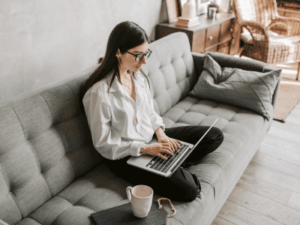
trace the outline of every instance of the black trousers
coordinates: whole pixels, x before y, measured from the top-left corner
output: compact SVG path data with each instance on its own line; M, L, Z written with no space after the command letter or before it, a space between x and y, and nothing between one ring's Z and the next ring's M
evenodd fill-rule
M167 178L163 177L141 169L129 165L125 162L131 157L129 156L119 160L111 160L105 159L108 166L117 176L124 179L133 185L143 184L151 187L155 193L175 201L187 202L192 201L197 197L197 189L188 182L186 181L185 177L180 170L175 171L171 177ZM187 159L183 162L182 166L185 167L192 165L198 164L202 158L219 147L223 141L223 132L217 128L213 127ZM176 139L193 144L197 142L202 135L206 132L209 127L205 126L184 126L182 127L166 128L165 132L167 136Z

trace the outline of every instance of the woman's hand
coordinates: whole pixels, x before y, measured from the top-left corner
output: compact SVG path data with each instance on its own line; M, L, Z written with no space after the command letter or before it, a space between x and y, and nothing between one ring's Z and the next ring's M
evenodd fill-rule
M168 137L164 132L162 128L163 127L159 127L155 132L158 139L159 144L160 143L164 143L169 144L173 153L176 149L176 152L178 152L178 150L180 147L180 145L178 145L183 143L178 140L175 140Z
M173 151L168 143L155 143L147 145L144 146L140 149L140 153L143 153L155 156L157 156L165 160L167 160L167 158L166 157L162 155L162 153L166 153L170 155L172 155L174 154Z
M183 143L178 140L176 140L169 138L167 135L166 136L164 132L163 134L162 134L156 137L158 138L158 143L164 143L169 144L170 148L171 147L173 153L176 150L177 153L179 148L180 148L180 144L181 144Z

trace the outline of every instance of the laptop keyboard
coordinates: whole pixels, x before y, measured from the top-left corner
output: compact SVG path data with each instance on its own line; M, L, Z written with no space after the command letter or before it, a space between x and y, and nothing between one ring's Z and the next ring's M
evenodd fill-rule
M175 151L173 156L166 153L163 153L161 154L167 158L167 160L165 160L157 156L153 157L152 159L146 166L164 173L168 171L173 165L180 156L188 149L188 145L182 144L181 146L180 144L180 149L178 149L178 152Z

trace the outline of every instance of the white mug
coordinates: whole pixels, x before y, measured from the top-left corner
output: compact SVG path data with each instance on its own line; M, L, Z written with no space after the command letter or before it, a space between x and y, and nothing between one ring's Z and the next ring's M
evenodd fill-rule
M130 187L130 186L126 188L127 196L128 199L131 203L134 216L138 217L139 218L146 218L151 208L153 199L153 190L149 186L143 185L138 185L134 187Z

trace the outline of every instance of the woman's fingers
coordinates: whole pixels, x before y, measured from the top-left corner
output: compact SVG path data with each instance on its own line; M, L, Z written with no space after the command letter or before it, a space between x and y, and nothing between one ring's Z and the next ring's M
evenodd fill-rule
M175 150L173 143L171 141L169 142L171 151L174 152Z
M173 143L177 152L178 152L178 149L180 149L180 146L177 141L174 140Z
M183 143L181 141L177 140L176 141L176 142L182 145Z
M173 154L174 154L174 151L172 147L168 147L167 149L166 147L166 150Z
M159 153L158 156L164 160L168 160L166 159L168 158Z
M174 154L172 151L168 150L164 149L166 150L162 150L159 154L158 152L158 156L164 159L165 160L169 159L161 154L164 153L171 155L172 157Z
M171 139L169 139L170 147L173 153L175 151L175 147Z
M163 147L167 147L169 149L173 152L176 150L177 153L179 148L180 150L180 146L182 143L181 141L172 139L169 138L169 142L160 143Z
M175 151L175 149L177 153L179 148L180 150L180 144L182 144L182 142L181 141L169 138L165 140L167 141L165 142L161 142L154 144L151 145L153 146L149 149L148 154L157 156L163 159L163 160L167 160L168 159L168 155L167 157L163 155L164 153L169 155L173 156Z
M178 152L178 147L175 141L171 139L170 140L170 144L171 142L173 153L176 149L176 152Z
M171 151L174 152L176 150L178 153L177 146L175 143L177 143L173 140L169 138L168 140L169 142L164 144L166 145L164 146L169 145Z
M170 146L170 143L168 142L166 143L165 141L164 143L160 143L164 146Z
M178 150L180 147L178 143L177 144L176 140L173 140L173 144L176 151L177 153L178 151Z
M169 149L171 151L172 151L172 147L171 143L163 143L163 146L161 147Z
M180 143L182 142L178 141L175 141L175 143L177 147L177 153L179 148L180 150Z
M169 139L169 141L170 142L166 143L167 142L161 143L163 147L167 148L171 151L174 152L176 150L177 153L179 151L177 150L181 147L180 146L175 140Z
M163 150L163 152L171 155L175 155L174 154L171 150L166 149L168 150Z

